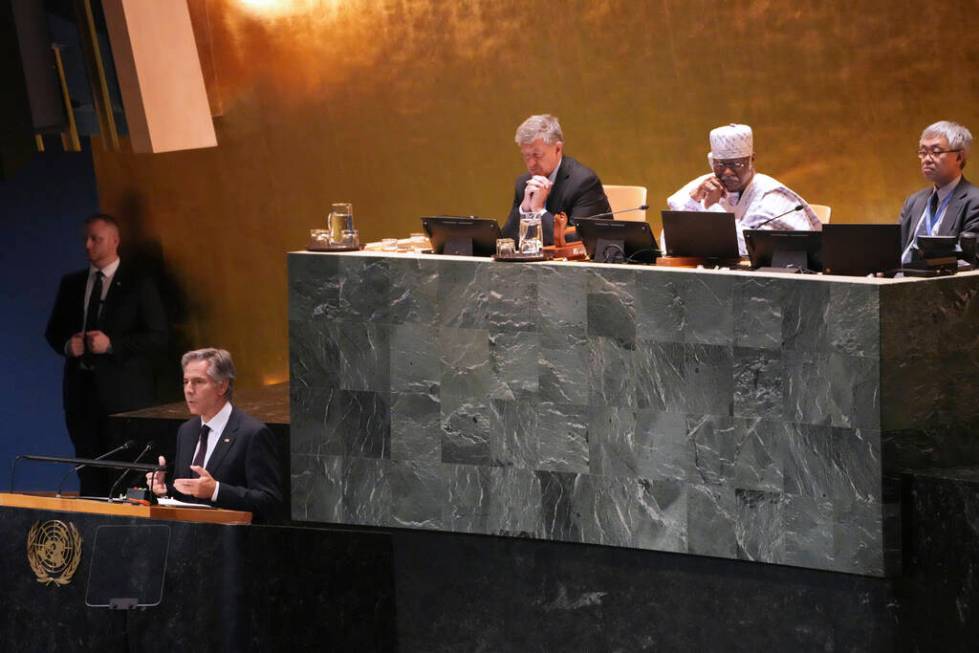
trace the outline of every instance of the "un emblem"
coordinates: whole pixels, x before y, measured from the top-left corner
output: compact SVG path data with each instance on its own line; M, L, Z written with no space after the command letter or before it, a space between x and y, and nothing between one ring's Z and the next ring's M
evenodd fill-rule
M51 520L46 522L35 522L28 533L26 546L28 562L37 577L37 581L46 585L53 583L59 586L68 585L80 564L82 539L75 525L58 520Z

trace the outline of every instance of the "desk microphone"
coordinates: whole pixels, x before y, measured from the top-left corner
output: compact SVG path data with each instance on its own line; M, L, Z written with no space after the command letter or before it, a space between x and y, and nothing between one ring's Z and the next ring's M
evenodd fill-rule
M643 204L637 207L625 209L621 209L616 211L610 211L596 214L589 216L580 216L580 219L589 219L602 218L622 213L637 211L644 211L648 209L648 204ZM579 219L578 217L573 219Z
M131 470L124 470L119 476L111 487L107 497L107 501L111 502L113 494L125 477L129 474ZM142 451L133 461L134 463L138 463L151 449L154 445L154 441L149 441Z
M96 461L104 459L112 455L129 449L136 445L133 440L127 440L126 442L112 450L95 458ZM88 465L86 464L78 464L68 470L64 475L59 483L56 493L56 497L61 497L61 489L68 476L73 471L77 472Z
M783 217L791 213L805 209L802 204L798 204L793 208L783 213L771 218L766 220L759 224L751 228L754 229L758 229L768 224L773 221Z

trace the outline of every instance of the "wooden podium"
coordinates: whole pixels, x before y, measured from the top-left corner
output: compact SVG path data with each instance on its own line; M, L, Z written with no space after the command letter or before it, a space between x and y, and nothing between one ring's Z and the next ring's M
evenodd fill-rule
M252 520L252 512L219 509L164 506L144 506L87 499L59 497L43 494L0 493L0 506L52 511L107 515L123 517L153 519L188 522L220 524L250 524Z

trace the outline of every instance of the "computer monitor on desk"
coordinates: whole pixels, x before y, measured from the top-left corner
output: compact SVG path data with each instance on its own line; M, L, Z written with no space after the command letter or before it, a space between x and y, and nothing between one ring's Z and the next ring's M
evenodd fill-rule
M818 231L754 230L747 228L744 232L745 241L752 267L795 272L814 272L823 270L822 255L822 233Z
M734 213L710 212L673 211L663 210L662 214L666 255L672 257L686 257L727 262L740 257Z
M495 220L485 218L452 216L421 217L422 227L432 243L432 251L438 254L492 257L496 251L496 242L501 236L499 225Z
M825 274L856 276L865 276L873 274L893 275L901 266L901 228L899 224L825 224L822 229L822 256L823 270Z
M585 246L588 256L592 261L607 263L654 263L660 252L649 225L645 222L621 221L601 219L576 218L575 223L578 235Z

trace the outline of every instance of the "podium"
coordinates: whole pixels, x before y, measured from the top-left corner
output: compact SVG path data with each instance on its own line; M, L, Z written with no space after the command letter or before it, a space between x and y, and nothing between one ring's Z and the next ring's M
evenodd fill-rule
M384 533L352 533L250 524L251 513L215 509L130 505L41 495L0 493L0 631L5 651L70 650L158 650L163 642L172 649L244 651L261 641L272 650L283 648L315 649L335 645L344 650L390 650L395 636L394 587L390 536ZM316 605L315 620L309 611L296 608Z

